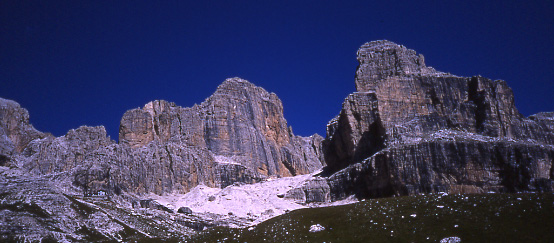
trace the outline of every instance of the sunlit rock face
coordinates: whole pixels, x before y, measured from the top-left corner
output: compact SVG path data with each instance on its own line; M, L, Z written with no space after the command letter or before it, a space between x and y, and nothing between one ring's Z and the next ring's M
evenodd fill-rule
M154 101L147 104L141 109L136 109L126 112L121 121L120 132L120 143L136 148L145 146L153 141L157 141L162 144L169 143L183 144L206 149L214 156L215 161L221 164L234 164L243 166L254 175L258 177L277 176L289 176L309 173L322 167L320 145L322 138L317 135L307 138L295 136L283 116L283 110L282 103L276 95L239 78L232 78L225 81L218 87L215 93L200 104L189 108L183 108L165 101Z
M235 221L226 208L220 208L225 215L212 218L207 214L177 214L157 209L163 207L132 207L139 202L154 197L175 199L179 193L194 192L186 196L204 195L199 190L224 188L217 198L206 197L206 208L211 208L211 201L233 201L232 207L246 217L253 215L240 202L265 202L258 208L265 216L273 214L270 206L281 213L287 212L274 200L288 200L287 204L306 204L333 201L354 196L366 198L434 192L468 193L542 191L554 191L554 112L544 112L525 118L516 109L512 91L504 81L479 77L460 77L437 71L425 65L423 56L407 48L388 41L375 41L364 44L358 52L359 65L356 74L356 91L344 99L339 115L329 122L325 139L316 134L309 137L295 136L283 116L283 105L277 96L241 78L226 79L205 102L189 107L181 107L163 100L152 101L140 108L127 111L121 119L118 144L109 138L104 127L81 126L59 137L37 131L29 123L29 113L14 101L0 99L0 225L0 241L12 236L29 241L53 238L57 241L93 241L91 237L100 237L108 241L134 241L135 237L166 237L190 234L205 227L253 222L251 217ZM325 166L317 176L307 175L276 180L271 179L315 172ZM252 185L250 192L237 188L261 181L265 182Z
M494 81L478 76L469 78L459 77L449 74L436 71L432 68L426 67L422 56L414 51L388 41L375 41L364 44L358 51L359 65L356 74L356 86L358 92L375 92L378 105L378 111L383 124L386 129L389 142L402 142L411 138L419 138L430 132L445 129L452 129L495 137L531 138L551 144L554 140L552 134L543 134L544 132L529 132L527 128L521 126L525 119L520 115L515 106L512 90L507 86L506 82L499 80Z
M324 143L324 153L327 165L325 169L331 189L331 198L338 199L354 194L363 197L401 195L440 191L462 192L513 191L552 191L552 164L554 160L554 134L552 113L542 113L525 118L516 109L512 91L502 79L494 81L483 77L460 77L437 71L425 65L423 56L405 47L389 41L375 41L364 44L358 51L359 65L356 74L356 92L346 97L340 114L327 125L327 137Z
M23 108L17 103L13 101L1 98L0 99L0 154L10 154L14 152L21 152L26 147L28 143L35 139L45 137L46 135L36 130L29 122L29 114L27 110Z
M58 137L50 136L40 139L36 139L29 143L22 152L19 157L19 166L33 173L42 175L46 174L70 171L75 168L84 164L87 159L95 151L115 143L107 135L105 128L101 126L94 127L82 126L78 128L70 130L66 135Z
M356 74L356 88L358 92L375 91L378 85L387 79L395 77L419 75L424 76L433 76L437 77L444 76L448 77L453 75L437 71L431 67L426 67L423 55L419 55L413 50L386 40L379 40L366 43L360 47L357 53L357 58L359 65Z
M283 116L282 103L276 95L240 78L232 78L224 81L217 89L215 93L200 104L187 108L180 107L170 102L159 100L150 102L143 107L127 111L121 120L119 143L115 143L107 136L105 128L84 126L71 130L64 136L56 137L38 132L29 123L28 112L13 101L2 100L0 108L2 121L0 129L2 155L0 161L4 165L15 166L36 175L62 173L67 183L83 191L83 195L96 195L100 192L112 195L125 192L162 194L175 192L183 193L200 184L212 187L225 187L234 183L254 183L270 177L283 177L310 173L321 168L323 159L321 144L323 138L316 134L309 137L295 136Z

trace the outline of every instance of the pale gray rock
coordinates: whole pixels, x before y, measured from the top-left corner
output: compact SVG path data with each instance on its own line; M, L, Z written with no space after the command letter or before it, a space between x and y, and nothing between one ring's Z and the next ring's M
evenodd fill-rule
M202 103L189 108L183 108L167 101L154 101L147 104L141 109L130 110L123 115L120 127L120 144L115 144L106 134L104 127L80 127L61 137L46 136L32 140L17 155L18 166L37 175L68 172L74 175L73 185L82 189L85 196L103 194L107 196L118 195L123 192L160 194L176 192L183 193L200 184L221 188L237 183L253 183L269 177L278 177L309 173L323 167L321 147L322 136L316 135L307 138L294 135L284 119L282 104L276 95L239 78L225 80L218 88L216 92ZM0 158L3 165L12 158L7 155ZM7 149L11 148L11 140L5 139ZM20 123L29 126L28 121L24 119Z
M115 143L107 135L104 126L93 127L83 126L76 129L69 130L66 135L59 137L48 136L44 138L33 140L25 147L18 159L20 167L39 175L53 173L70 171L80 166L83 166L87 157L92 156L95 151Z
M375 91L375 84L392 77L418 75L437 76L452 76L450 74L439 72L425 65L424 58L420 53L419 55L413 50L409 49L404 46L385 40L379 40L366 43L360 47L357 53L357 57L359 64L356 74L356 87L359 92Z
M27 110L23 108L17 103L14 101L0 98L0 153L6 156L14 152L21 152L26 147L28 143L35 139L44 137L45 135L34 128L29 122L29 114Z
M143 239L149 239L154 240L175 237L181 237L187 234L192 234L196 231L195 227L209 227L213 224L197 218L181 215L169 214L165 211L146 209L134 209L126 205L127 198L119 197L113 197L109 200L99 197L83 197L78 195L77 191L58 181L55 175L45 176L37 176L14 168L0 167L0 242L133 242Z
M441 239L440 243L458 243L462 242L461 238L457 237L449 237Z
M317 202L327 202L331 201L330 187L326 179L320 178L314 178L316 179L306 181L304 184L299 187L294 188L286 192L284 198L293 200L298 203L303 204L307 204Z
M376 41L364 44L358 52L359 67L356 74L356 86L358 91L347 97L339 115L329 122L324 148L326 167L323 174L328 176L328 184L321 187L330 188L332 201L354 195L362 198L444 191L458 193L483 192L553 191L552 164L554 160L554 138L552 113L542 113L526 118L517 112L512 91L503 80L494 81L479 76L466 78L439 72L425 66L422 56L414 51L388 41Z
M236 182L254 183L262 179L255 176L242 165L229 163L218 163L210 151L204 148L198 148L170 142L165 144L155 141L143 147L135 148L116 144L97 150L88 157L85 166L78 167L75 176L75 184L83 189L84 193L95 194L99 191L106 191L112 194L119 194L124 191L142 194L151 193L160 194L176 192L183 193L198 185L202 184L212 187L225 187Z
M320 147L319 143L322 139L315 135L309 138L305 138L293 135L284 118L282 103L276 95L239 78L232 78L224 81L217 89L215 93L200 104L189 108L183 108L167 101L154 101L147 104L142 109L136 109L126 112L121 121L120 130L120 143L136 148L145 146L153 141L158 141L162 144L172 142L208 149L216 158L218 163L239 164L247 168L257 177L278 176L278 177L309 173L322 167Z
M321 224L313 224L315 225L311 225L309 231L310 233L314 233L318 232L323 231L325 230L325 226L324 228Z
M309 204L334 201L352 197L365 198L435 192L465 193L504 192L554 192L554 112L541 113L525 118L516 109L512 91L504 81L479 77L459 77L425 66L423 55L387 40L365 43L358 52L359 65L356 74L356 92L347 97L338 116L328 122L326 139L317 135L302 137L294 135L283 116L282 103L276 95L239 78L226 79L205 102L186 108L164 100L153 101L140 108L127 111L121 119L118 144L111 140L103 127L79 127L58 138L39 132L30 125L28 112L13 101L0 99L0 240L109 241L132 241L142 237L177 237L217 225L239 227L258 217L257 222L302 206L296 203ZM218 191L217 195L206 194L201 204L174 202L173 209L186 205L195 210L195 214L170 214L171 209L153 200L140 201L146 198L162 200L192 191L200 196L201 188ZM252 207L246 209L240 202L248 197ZM308 175L325 167L317 176ZM210 210L217 210L217 218L210 214ZM288 177L299 174L301 179ZM217 202L222 208L211 207Z

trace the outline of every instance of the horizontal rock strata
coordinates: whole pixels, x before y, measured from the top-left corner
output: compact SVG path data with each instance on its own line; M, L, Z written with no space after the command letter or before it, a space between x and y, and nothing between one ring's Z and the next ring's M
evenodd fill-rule
M374 197L443 191L448 192L478 192L553 191L552 172L554 136L552 113L541 113L525 118L516 109L512 91L502 79L494 81L483 77L460 77L437 71L425 65L423 56L407 48L388 41L375 41L364 44L358 51L359 66L356 72L356 92L346 97L340 114L329 123L323 149L327 166L323 174L327 179L331 199L336 200L352 195L363 197ZM307 185L300 190L313 190L313 186Z

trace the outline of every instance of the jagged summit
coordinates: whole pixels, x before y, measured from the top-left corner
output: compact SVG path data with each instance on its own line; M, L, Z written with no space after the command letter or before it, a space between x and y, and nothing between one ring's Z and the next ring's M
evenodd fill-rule
M239 77L231 77L233 78L228 78L223 81L219 86L234 85L240 85L255 86L254 84L249 81L245 79L243 79Z
M181 107L166 101L154 101L147 104L141 109L135 109L127 111L122 118L120 128L120 144L136 148L149 146L153 141L163 145L168 143L181 144L198 148L205 149L216 158L226 158L213 161L232 161L248 170L241 173L254 177L279 176L286 176L309 173L321 167L322 163L319 157L320 153L313 149L319 149L318 145L312 148L312 143L321 141L320 137L303 138L294 135L288 126L283 114L282 102L276 95L241 78L230 78L221 83L214 93L200 104L189 107Z
M318 181L319 189L304 187L304 191L331 191L331 197L340 198L354 194L360 197L374 197L446 191L456 193L534 191L554 191L552 163L554 159L554 125L552 113L541 113L525 118L517 111L512 90L505 81L488 79L480 76L460 77L435 71L425 65L423 57L412 50L389 41L375 41L364 44L358 52L359 66L356 75L357 91L346 98L339 116L329 122L324 148L328 188ZM329 198L323 194L320 198Z
M260 89L267 93L267 91L261 87L257 86L251 82L247 80L243 79L239 77L234 77L232 78L228 78L223 81L216 89L217 90L213 93L224 92L230 89L243 89L247 90L254 89Z
M387 40L379 40L366 43L360 47L357 53L357 57L359 64L356 74L356 85L357 91L361 92L375 90L378 82L384 82L389 78L416 75L439 76L453 76L449 74L437 71L433 67L426 67L423 55L419 54L415 51Z
M253 99L260 98L267 101L268 100L273 103L279 103L279 106L282 106L281 101L275 93L266 91L264 88L257 86L249 81L238 77L235 77L227 79L219 85L214 93L204 101L201 105L204 105L211 102L216 99L223 100L239 98L246 99Z
M512 91L503 80L494 81L480 76L460 77L437 71L425 65L423 56L405 47L389 41L382 40L365 43L358 52L357 91L345 98L339 115L329 122L325 139L317 135L306 137L295 136L284 118L282 103L276 95L241 78L228 78L204 101L191 107L181 107L172 102L156 100L126 112L121 119L118 144L107 137L105 128L84 126L57 137L39 132L30 125L28 112L13 101L0 99L0 206L11 210L0 210L2 214L14 219L8 224L0 224L0 231L38 241L56 231L57 240L77 239L87 241L88 234L98 235L97 231L111 239L121 239L121 234L131 229L142 234L166 237L169 231L178 235L218 224L251 223L275 212L264 208L259 216L246 206L261 199L276 212L287 212L276 201L294 199L285 204L323 202L353 197L366 198L436 192L462 193L554 191L554 112L541 113L525 118L516 109ZM190 206L178 194L192 192L186 196L204 195L198 201L206 213L184 210L188 215L178 216L160 202L170 199L175 205ZM263 182L251 186L259 188L253 194L236 188L234 184ZM234 201L232 208L218 208L218 203ZM217 198L209 193L215 188L225 188ZM277 181L273 190L267 190L268 181ZM302 179L295 178L273 179L301 175ZM142 220L145 215L156 222Z
M0 153L20 152L34 139L45 137L46 135L35 129L29 122L29 113L26 109L21 107L17 102L11 100L0 98Z

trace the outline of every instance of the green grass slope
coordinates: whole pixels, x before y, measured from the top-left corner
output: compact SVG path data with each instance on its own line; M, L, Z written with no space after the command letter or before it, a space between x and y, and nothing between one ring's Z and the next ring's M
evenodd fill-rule
M554 242L554 194L489 194L443 195L433 194L427 195L374 199L354 204L334 207L303 209L294 211L247 229L214 228L188 239L189 242L357 242L439 242L443 238L457 236L464 242ZM315 224L321 224L326 229L319 232L309 232L310 227Z

